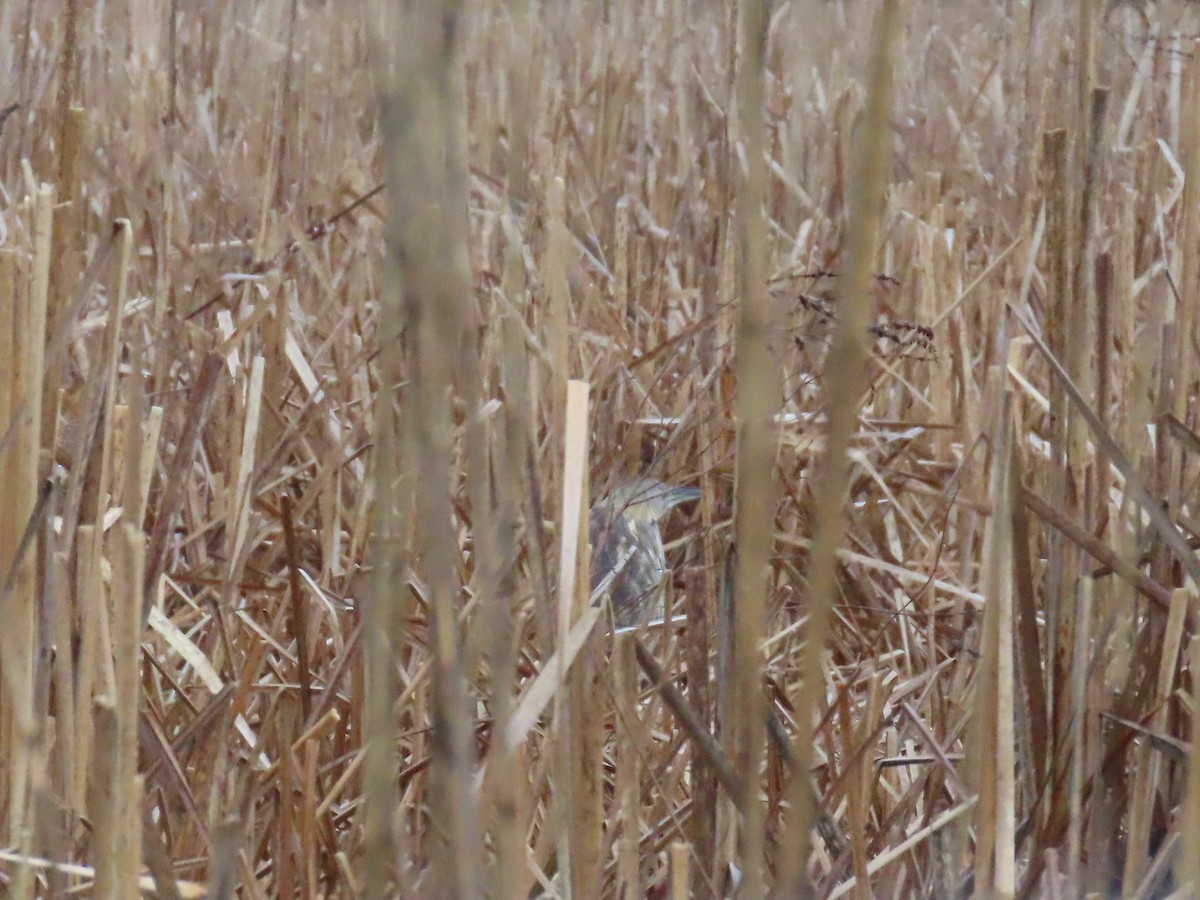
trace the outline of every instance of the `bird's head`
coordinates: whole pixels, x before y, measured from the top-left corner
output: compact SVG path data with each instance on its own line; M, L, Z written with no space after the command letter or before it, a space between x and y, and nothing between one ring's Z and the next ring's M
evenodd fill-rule
M612 510L637 521L657 522L663 515L676 505L698 499L701 495L700 489L688 486L673 486L649 477L638 477L618 486L603 503Z

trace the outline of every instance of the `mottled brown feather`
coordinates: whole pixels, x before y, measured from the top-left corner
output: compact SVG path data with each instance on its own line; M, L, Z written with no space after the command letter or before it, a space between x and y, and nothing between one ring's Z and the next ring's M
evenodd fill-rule
M611 574L611 582L602 594L611 600L615 624L620 628L662 616L662 581L665 568L665 552L659 524L660 518L673 506L699 498L700 490L690 487L673 487L650 478L638 478L621 486L592 508L589 518L589 538L592 546L591 589L594 594Z

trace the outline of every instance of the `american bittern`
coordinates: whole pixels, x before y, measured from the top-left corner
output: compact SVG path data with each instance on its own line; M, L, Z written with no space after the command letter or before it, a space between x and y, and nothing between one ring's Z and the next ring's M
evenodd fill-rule
M620 485L610 495L593 506L589 519L589 538L592 546L591 587L594 596L598 591L610 597L616 626L625 627L663 615L663 579L666 561L659 519L676 505L700 498L700 489L692 487L674 487L654 479L641 477Z

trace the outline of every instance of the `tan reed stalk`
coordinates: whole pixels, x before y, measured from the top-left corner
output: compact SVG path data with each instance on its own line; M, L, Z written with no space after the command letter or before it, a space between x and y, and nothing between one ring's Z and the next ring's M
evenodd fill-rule
M682 639L681 653L685 661L688 681L688 699L697 716L706 727L712 729L714 689L709 661L712 655L706 598L714 596L704 591L704 578L690 578L684 594L688 627ZM695 857L698 883L711 886L716 883L714 870L715 830L718 790L718 782L712 767L702 754L692 754L690 776L692 810L686 833Z
M867 831L868 821L867 800L860 777L852 780L847 792L847 812L850 840L851 866L856 885L855 896L861 900L869 900L870 888L868 868ZM854 760L858 734L847 702L848 696L843 694L840 699L840 716L843 733L845 760ZM864 728L868 724L864 717ZM855 766L850 761L847 766Z
M1117 192L1118 204L1121 209L1114 236L1115 246L1113 251L1114 325L1114 336L1122 350L1117 371L1118 383L1127 386L1135 396L1145 396L1145 392L1138 390L1134 351L1137 326L1138 310L1133 293L1136 268L1135 246L1136 210L1133 191L1124 183ZM1124 409L1114 435L1123 446L1133 449L1138 432L1133 407L1131 403L1129 408Z
M736 136L744 156L744 170L739 163L736 144L731 165L739 174L736 187L740 309L737 337L738 392L736 410L738 429L734 539L738 550L735 592L735 620L730 716L723 724L733 737L738 769L746 774L741 795L736 798L740 820L738 826L745 893L752 898L765 895L764 844L765 813L757 776L763 763L765 745L760 643L764 632L768 571L778 490L774 466L776 441L771 422L779 393L777 367L769 349L772 313L766 289L766 234L763 205L765 197L764 79L767 25L765 4L757 0L743 0L738 7L738 54L736 88L738 114Z
M318 781L317 777L318 755L318 745L312 740L303 743L303 765L301 787L301 801L302 805L300 837L301 859L305 862L303 892L310 896L317 896L319 892L318 887L317 866L320 856L317 845L317 824L315 820L315 812Z
M1014 691L1016 687L1014 661L1013 558L1012 505L1014 501L1011 464L1013 419L1009 392L989 398L999 409L992 437L991 484L992 514L989 518L984 559L984 590L987 601L984 632L991 635L982 642L984 657L994 657L994 665L986 665L980 670L985 678L994 678L994 683L977 690L975 715L993 731L979 746L980 751L994 754L994 762L980 766L980 802L976 808L978 833L993 840L989 848L982 837L976 851L976 890L1006 898L1016 895L1016 807L1015 784ZM994 809L995 823L980 821L984 809ZM990 852L994 856L991 864L977 857ZM1003 382L998 371L992 381L997 386ZM984 879L984 872L993 872L993 880ZM994 779L994 785L984 784L982 778Z
M94 700L95 746L92 755L95 771L90 786L88 803L89 819L94 825L91 844L92 858L95 869L95 894L100 897L120 897L122 869L120 832L124 830L119 817L122 811L120 771L121 771L118 715L111 696Z
M77 676L75 721L76 731L75 747L77 755L74 767L75 782L69 795L73 809L82 809L88 801L92 769L94 696L113 696L114 677L109 604L102 601L101 570L95 526L83 525L77 530L74 596L93 607L95 614L81 618L79 628L79 653L76 665Z
M1040 644L1036 586L1030 541L1029 492L1021 487L1025 463L1020 442L1013 436L1010 480L1014 496L1011 500L1014 596L1021 692L1025 702L1024 710L1029 745L1028 756L1031 763L1027 777L1028 784L1038 785L1047 777L1050 752L1049 743L1050 734L1044 676L1042 648ZM1024 434L1020 414L1014 429L1018 434Z
M600 657L603 650L603 634L593 633L570 676L571 752L572 805L570 827L574 833L571 839L573 857L571 871L573 881L572 895L580 898L599 894L603 870L604 828L605 823L604 744L607 703L601 689ZM577 597L586 597L588 592L588 566L581 566L577 571Z
M584 762L579 755L583 744L579 734L585 712L576 708L586 700L578 682L584 667L572 664L566 651L573 627L586 608L585 593L580 591L581 561L587 559L586 517L588 506L588 383L569 379L566 383L562 441L564 447L562 508L559 521L561 530L556 626L554 717L557 728L554 736L553 781L557 841L556 858L561 881L572 891L591 882L595 863L589 843L590 834L584 834L580 824L592 821L592 812L583 807L596 800L582 783L576 764Z
M828 422L820 475L812 498L815 517L813 545L808 562L808 618L803 655L803 694L797 701L796 764L785 792L790 809L784 832L786 844L796 849L779 862L778 889L793 895L804 889L814 802L807 773L812 759L813 721L823 706L825 675L823 662L836 581L836 551L844 532L844 506L849 475L844 455L858 418L858 406L866 359L865 336L869 287L879 241L878 231L890 158L885 132L892 105L892 48L899 21L899 4L885 0L875 19L867 79L867 104L857 145L848 226L847 260L839 318L821 392Z
M516 0L507 5L507 13L511 21L510 41L508 45L505 74L509 97L509 152L505 173L510 203L528 203L530 199L528 166L530 127L533 120L531 109L529 66L530 56L534 51L529 0Z
M63 329L71 290L82 271L79 241L84 232L85 221L80 167L85 141L86 111L77 105L60 108L60 141L56 169L56 195L65 203L55 217L52 230L52 254L55 261L55 277L50 281L47 305L47 334L56 335ZM56 412L62 371L56 366L47 371L42 416L42 438L45 446L54 447L58 425ZM73 36L76 3L70 2L67 13L66 46L58 98L60 105L71 92L67 86L76 79L72 64L75 52Z
M1193 674L1192 683L1192 714L1191 739L1188 754L1189 762L1180 812L1181 824L1180 831L1182 847L1194 847L1200 838L1200 731L1196 719L1198 707L1195 700L1197 693L1197 680ZM1176 856L1174 866L1176 880L1182 889L1195 891L1200 882L1200 854L1182 852ZM1192 673L1200 672L1200 641L1193 635L1189 641L1189 667ZM1200 606L1193 595L1192 615L1200 614Z
M399 692L395 663L404 639L400 616L404 596L395 597L395 586L403 575L412 550L404 541L402 498L412 490L400 490L402 440L396 406L403 373L401 340L405 321L402 260L405 235L401 228L406 210L396 195L414 176L404 170L411 137L405 130L412 99L401 94L401 74L391 70L392 62L378 45L375 49L379 97L379 123L385 154L385 169L394 186L389 194L390 228L386 238L389 253L384 274L378 326L380 337L380 386L374 401L372 486L374 495L370 555L372 570L369 593L363 608L364 648L363 748L365 752L362 818L364 896L378 900L390 894L394 864L400 848L395 811L401 802L395 777L397 725L392 709ZM399 17L391 24L398 38L405 30Z
M1071 672L1072 707L1074 711L1069 727L1070 753L1070 776L1067 801L1068 817L1067 842L1067 884L1073 892L1083 887L1082 850L1086 823L1083 797L1087 767L1085 734L1086 714L1087 666L1079 664ZM1091 629L1094 583L1088 579L1080 579L1077 584L1077 620L1075 634L1076 660L1085 660L1091 641Z
M89 521L99 528L107 511L106 499L111 489L107 471L115 454L114 437L118 432L113 423L113 396L116 390L116 359L119 346L121 300L125 294L121 284L128 274L130 233L118 225L113 237L121 237L116 269L113 301L107 311L101 356L105 363L92 368L88 382L77 393L83 396L77 401L82 409L79 425L82 434L75 447L63 503L64 511L61 526L63 551L70 557L73 553L72 540L79 521ZM62 321L50 348L49 371L61 372L60 350L65 349L74 316L78 311L78 299L61 316ZM107 254L100 253L97 262Z
M1189 57L1186 84L1185 112L1178 152L1184 167L1184 178L1180 227L1178 245L1181 258L1178 262L1179 288L1182 294L1175 308L1176 324L1177 367L1173 372L1176 388L1173 411L1179 420L1196 426L1192 386L1196 378L1196 366L1193 352L1186 348L1192 347L1200 318L1195 309L1195 305L1187 300L1200 284L1200 254L1193 245L1200 234L1200 114L1196 108L1200 100L1200 63ZM1171 496L1169 501L1177 503L1183 498ZM1172 486L1178 484L1178 479L1173 477Z
M1131 456L1141 462L1146 446L1147 425L1153 416L1149 406L1149 360L1151 341L1138 341L1140 312L1135 291L1137 264L1135 247L1137 242L1136 205L1127 175L1116 192L1120 209L1116 226L1113 273L1114 338L1121 351L1114 384L1122 386L1126 401L1117 406L1117 419L1113 424L1114 435L1121 446L1127 448ZM1108 663L1111 680L1116 681L1124 678L1129 669L1137 642L1138 609L1115 592L1110 597L1115 607ZM1114 549L1126 559L1136 560L1139 555L1140 518L1137 505L1126 486L1118 495L1112 527ZM1159 604L1165 607L1169 601L1169 594L1164 586ZM1142 60L1146 68L1139 67L1138 80L1149 67L1149 60ZM1142 569L1137 574L1149 578ZM1097 397L1098 407L1103 398Z
M69 804L74 797L76 778L75 766L77 761L76 693L77 671L73 654L64 654L55 658L53 669L53 684L56 701L53 731L51 787L54 795ZM49 601L47 639L54 647L71 646L74 621L73 608L70 599L72 593L65 553L57 552L50 561L48 568ZM68 816L77 816L85 813L84 805L66 807ZM55 829L65 836L65 831L59 822L54 822ZM62 852L59 859L69 855L64 847L59 847ZM48 827L51 822L44 822L43 827Z
M129 468L122 482L124 490L123 507L129 510L129 521L142 528L146 515L165 407L155 405L150 407L144 426L138 412L143 405L136 400L144 396L143 371L139 365L134 371L138 373L130 388L130 406L134 413L129 417L130 439L126 441L128 447L141 448L141 454L130 453L128 457ZM134 360L145 358L135 351Z
M59 148L65 148L69 142L66 136L70 126L68 122L69 110L76 101L79 87L78 71L79 59L79 0L67 0L62 22L63 32L61 57L58 61L58 75L55 105L55 118L59 131ZM66 163L64 158L60 157L56 175L61 176L66 172Z
M936 301L939 296L945 268L944 251L938 239L939 229L934 222L919 228L917 246L922 283L920 292L921 302L916 314L918 321L939 321L946 318ZM928 394L933 404L932 417L940 422L963 421L953 415L954 395L952 388L953 370L949 367L937 367L928 374ZM952 435L945 433L934 438L943 445L937 454L943 457ZM945 325L939 329L941 335L949 335L949 328Z
M17 261L13 253L0 253L0 358L19 360L16 328L21 318L17 310ZM14 365L5 368L0 376L0 423L6 432L15 424L20 411L22 366ZM7 508L18 501L19 461L10 448L0 449L0 503ZM0 554L0 571L7 573L12 569L24 526L15 516L0 517L0 547L5 548ZM13 742L18 739L11 703L0 704L0 754L5 758L14 758L16 750ZM11 771L6 767L0 767L0 807L7 810L14 786L10 779ZM11 677L4 662L0 658L0 689L6 690ZM3 841L10 843L14 839L6 824L0 831ZM6 816L5 823L12 823Z
M638 845L641 834L641 812L640 779L642 752L640 723L638 707L638 669L635 654L635 638L627 635L617 635L610 672L613 677L617 723L617 733L615 753L616 769L617 823L620 830L617 846L617 895L629 899L642 896Z
M1107 428L1105 409L1099 405L1097 368L1106 369L1106 350L1100 343L1104 331L1097 293L1096 268L1100 237L1095 233L1099 186L1105 175L1103 148L1106 144L1105 124L1108 96L1107 89L1095 87L1096 3L1087 2L1080 5L1080 49L1075 146L1076 215L1079 221L1073 258L1076 266L1071 282L1074 295L1066 317L1067 330L1065 336L1067 370L1085 397L1095 406ZM1087 582L1081 571L1085 558L1078 545L1064 545L1067 584L1079 578L1073 589L1076 599L1071 619L1074 632L1069 672L1072 680L1071 728L1076 737L1071 763L1073 779L1086 763L1087 693L1093 658L1092 638L1094 610L1105 607L1105 585ZM1095 530L1104 513L1100 502L1108 496L1109 468L1106 455L1089 453L1087 427L1081 416L1069 415L1066 451L1068 493L1064 500L1063 511ZM1072 804L1068 844L1083 823ZM1072 783L1070 803L1079 801Z
M572 868L574 897L595 896L600 890L603 872L605 840L605 777L604 756L606 723L610 718L611 706L604 691L602 661L604 650L604 635L595 630L570 676L570 698L573 781L571 795L575 802L571 820L574 833L570 844L575 855ZM589 593L590 556L586 540L580 540L580 564L576 572L576 596L581 607ZM586 532L586 521L580 521L580 533Z
M489 479L481 470L488 461L482 451L474 461L470 475L473 491L472 498L479 544L479 582L485 603L479 619L485 634L483 642L491 676L493 725L495 735L505 734L512 716L516 671L515 647L520 624L513 621L516 611L513 572L505 569L505 561L515 559L523 481L521 477ZM527 806L514 752L503 740L493 741L488 754L488 777L483 806L496 857L489 873L489 888L495 896L515 896L521 893L526 871L521 809ZM511 310L501 315L499 364L506 400L500 433L494 437L491 463L499 473L520 473L522 460L526 458L529 412L523 388L528 365ZM524 269L520 253L512 247L507 254L504 289L506 298L519 303L523 297ZM491 497L482 489L490 484L496 495L496 508L491 508Z
M1109 99L1108 87L1092 88L1090 100L1089 135L1082 197L1083 219L1080 251L1082 260L1082 301L1077 316L1079 332L1076 337L1081 344L1090 338L1090 346L1080 350L1083 382L1089 388L1102 423L1109 429L1111 334L1112 310L1110 304L1110 283L1101 281L1105 274L1100 268L1108 263L1108 254L1102 254L1096 230L1101 187L1107 169L1104 151L1106 145L1105 122ZM1090 469L1091 489L1085 507L1085 521L1097 526L1107 518L1110 472L1107 456L1099 451ZM1088 308L1096 312L1091 318L1086 315ZM1087 453L1085 444L1081 449L1081 456Z
M28 156L27 130L30 121L29 106L32 90L33 74L31 70L30 59L31 40L34 26L34 7L33 0L27 0L20 22L20 51L18 55L16 77L18 106L13 124L16 131L15 139L10 146L5 168L6 181L15 182L19 176L21 168Z
M567 279L568 236L565 221L565 180L556 173L545 187L545 249L541 262L541 281L545 285L543 302L534 306L546 351L547 375L545 379L533 378L530 383L532 410L543 409L548 442L542 449L553 457L556 453L555 436L564 434L567 391L567 382L570 376L569 352L570 294ZM538 634L560 635L562 604L568 599L560 595L558 603L535 605L534 611ZM558 473L551 469L544 478L538 478L538 494L544 498L562 488ZM530 445L531 450L538 450L538 441L535 436ZM536 430L538 416L530 423ZM545 643L542 648L548 652L550 644ZM535 521L541 517L535 509Z
M1046 238L1046 275L1049 295L1044 328L1050 350L1058 360L1066 359L1066 336L1072 253L1068 159L1068 138L1065 130L1059 129L1044 134L1042 153L1045 203L1047 211ZM1071 630L1072 610L1067 602L1069 579L1074 570L1068 567L1069 545L1051 534L1047 539L1046 622L1047 646L1054 648L1054 655L1069 659L1072 648ZM1055 464L1049 468L1042 493L1053 506L1066 509L1067 477L1066 425L1068 410L1062 388L1053 381L1049 389L1050 410L1053 422L1052 444ZM1047 672L1047 690L1051 705L1052 744L1058 767L1065 742L1063 730L1066 726L1062 696L1064 688L1057 676L1058 667L1052 665Z
M482 890L482 846L471 776L474 761L472 715L466 694L455 610L457 593L457 543L450 531L453 452L448 392L453 389L456 349L461 348L469 281L467 267L467 176L458 74L457 17L463 14L457 4L448 3L437 9L409 10L397 15L393 24L403 38L396 43L395 77L382 101L381 121L388 141L391 166L393 251L401 264L405 313L405 338L412 364L411 409L417 458L405 461L408 475L416 485L416 518L425 525L416 533L417 551L427 571L434 666L432 676L434 741L430 777L430 815L443 826L446 842L432 844L433 878L464 897Z
M675 841L670 846L670 871L671 875L670 896L673 900L686 900L690 895L690 847L682 841Z
M291 603L291 626L296 647L297 679L300 686L299 697L303 721L308 723L312 712L312 690L310 660L308 608L300 587L299 566L299 551L290 495L285 493L280 497L282 523L289 566L289 592Z
M0 657L4 657L3 688L8 701L3 705L5 720L0 729L5 738L10 777L7 801L7 821L11 841L27 852L35 824L29 820L29 782L34 732L34 654L38 637L36 603L38 540L40 529L35 518L41 462L41 411L52 222L55 192L53 186L39 186L34 208L34 262L26 295L15 304L14 334L21 338L14 357L15 377L10 381L12 396L11 442L7 448L5 483L12 486L11 507L15 539L0 593L0 619L9 623L0 639ZM29 869L19 868L19 883L28 886Z
M118 833L116 854L119 871L116 881L118 896L129 896L136 892L142 857L141 820L142 784L138 771L138 731L141 706L140 649L142 594L144 575L145 538L141 531L127 522L117 529L113 542L113 578L111 599L115 672L116 727L116 803L114 825Z
M615 209L615 220L613 280L614 284L613 303L616 310L623 313L629 319L634 319L635 309L629 289L630 234L631 226L630 201L628 197L622 197L617 203Z
M245 563L245 548L254 489L252 478L256 465L258 439L262 406L265 358L258 354L251 362L249 376L242 399L244 412L243 425L236 465L227 508L229 517L226 526L226 557L229 562L228 585L239 584Z
M567 278L568 237L565 220L565 180L557 175L549 184L546 199L546 248L542 263L541 279L546 286L545 308L543 314L543 336L548 352L551 380L547 395L549 399L548 415L551 429L560 428L565 414L566 386L569 370L569 310L570 294Z
M281 788L279 792L279 811L275 831L275 880L280 896L294 896L296 889L296 859L293 853L293 843L297 829L293 784L297 781L293 757L287 744L287 736L280 733L290 725L294 732L296 724L294 703L289 702L276 720L279 727L273 736L276 741L276 750L281 762L279 774Z
M94 495L89 499L94 513L92 521L98 531L103 531L103 517L106 511L104 501L111 493L115 501L122 491L112 489L126 473L114 471L123 455L118 451L118 444L130 435L113 422L118 390L118 364L121 347L122 317L128 298L128 285L133 245L131 224L127 218L116 221L117 250L113 280L114 290L109 302L102 350L103 366L100 370L99 386L101 401L96 404L99 409L99 421L104 430L95 477ZM124 458L141 456L136 450L141 444L126 445ZM142 524L141 519L130 519L140 531ZM140 406L133 409L140 420ZM134 379L140 382L140 373L135 373Z

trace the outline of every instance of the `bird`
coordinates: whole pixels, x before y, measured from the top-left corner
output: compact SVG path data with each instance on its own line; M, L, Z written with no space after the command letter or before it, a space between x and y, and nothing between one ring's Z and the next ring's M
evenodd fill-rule
M674 506L698 499L702 493L697 487L673 486L649 477L637 477L620 485L592 507L589 516L589 538L592 549L590 576L591 595L597 602L606 596L610 599L615 627L630 627L663 615L663 578L666 566L665 552L659 521Z

